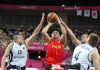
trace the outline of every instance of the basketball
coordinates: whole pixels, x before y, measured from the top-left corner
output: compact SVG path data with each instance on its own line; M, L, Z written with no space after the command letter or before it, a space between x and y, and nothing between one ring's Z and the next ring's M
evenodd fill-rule
M52 12L48 14L47 18L50 23L55 23L57 19L57 17L56 13Z

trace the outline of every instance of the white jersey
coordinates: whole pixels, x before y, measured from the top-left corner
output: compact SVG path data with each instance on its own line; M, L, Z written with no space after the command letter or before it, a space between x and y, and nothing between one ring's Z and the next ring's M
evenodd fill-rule
M91 47L89 44L82 44L78 46L77 46L74 51L73 53L72 62L70 63L75 64L80 63L81 65L81 70L88 70L91 65L92 65L91 60L91 54L93 51L92 45Z
M12 54L10 55L12 55L11 59L12 59L10 63L12 65L20 66L21 67L25 66L27 58L27 50L25 44L20 45L14 42L14 44L12 48L11 47Z

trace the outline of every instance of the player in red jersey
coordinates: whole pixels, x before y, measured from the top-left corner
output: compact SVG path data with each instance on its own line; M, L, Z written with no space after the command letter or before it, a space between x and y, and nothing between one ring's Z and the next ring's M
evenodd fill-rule
M54 64L60 64L61 62L62 55L64 51L64 49L63 44L66 38L66 31L63 25L62 24L62 23L57 15L57 21L60 26L62 33L62 35L59 34L59 32L54 30L52 34L51 33L52 37L50 37L48 33L47 33L49 29L53 24L54 26L54 23L50 23L48 20L48 25L42 30L42 34L46 39L48 43L46 46L46 51L45 64L47 66Z

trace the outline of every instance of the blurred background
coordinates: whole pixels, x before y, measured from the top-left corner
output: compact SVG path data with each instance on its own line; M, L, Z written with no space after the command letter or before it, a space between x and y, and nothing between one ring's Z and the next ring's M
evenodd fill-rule
M13 35L17 34L18 33L23 34L25 38L28 38L32 33L36 27L39 23L41 19L42 12L44 12L46 15L45 21L43 25L42 29L48 24L47 21L47 17L48 13L53 12L57 13L65 22L72 30L78 39L80 40L81 36L83 33L87 33L89 34L93 32L99 35L100 37L100 4L100 0L0 0L0 58L1 56L2 57L7 46L13 39ZM33 68L36 64L34 63L37 63L37 65L36 67L40 68L38 66L39 62L41 67L42 65L42 61L40 62L36 61L30 61L30 59L34 59L36 60L41 57L44 58L46 53L43 47L42 49L36 50L34 48L34 51L29 51L29 60L27 64L30 63L32 65L33 63ZM37 37L33 40L34 44L37 45L39 47L42 43L42 48L45 43L45 38L42 37L41 33L39 33ZM66 46L70 46L68 47L67 48L68 51L72 51L72 53L74 49L74 45L71 42L69 38L68 37L68 42L66 42ZM60 28L58 24L55 24L55 26L51 27L48 33L49 33L50 35L53 30L57 30L60 31ZM100 54L100 41L97 46ZM35 47L34 45L32 46ZM65 58L66 60L66 57ZM0 59L1 61L1 58Z
M51 12L54 12L58 14L72 30L76 35L78 37L79 37L84 33L90 33L94 32L98 34L100 34L100 9L99 11L100 7L98 6L94 7L90 6L86 7L87 6L32 6L16 5L2 5L4 4L0 5L0 25L1 33L2 31L6 33L8 35L5 37L10 36L10 38L13 34L17 34L19 32L24 34L26 38L30 36L33 31L39 23L41 19L41 15L43 11L46 15L45 21L43 25L43 27L48 24L47 21L47 14ZM56 24L54 24L56 25L51 28L50 27L49 33L51 33L55 28L55 30L59 30L60 32L60 28L56 28L60 26ZM41 35L39 36L40 38L36 40L42 41L39 39L42 39L41 34L38 35ZM5 36L4 34L3 36ZM1 38L3 38L2 36Z

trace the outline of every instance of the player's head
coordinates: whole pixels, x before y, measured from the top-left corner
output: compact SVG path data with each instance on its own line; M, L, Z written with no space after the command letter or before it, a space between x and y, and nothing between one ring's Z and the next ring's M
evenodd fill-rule
M21 35L19 34L14 36L14 41L20 44L23 44L24 42L24 37Z
M81 39L81 43L84 44L87 42L88 34L86 33L84 34L82 34Z
M96 46L96 45L99 41L100 40L98 35L94 33L91 33L88 38L87 40L90 45L94 47Z
M61 38L60 37L60 35L58 31L53 31L52 36L52 38L57 39Z

